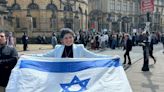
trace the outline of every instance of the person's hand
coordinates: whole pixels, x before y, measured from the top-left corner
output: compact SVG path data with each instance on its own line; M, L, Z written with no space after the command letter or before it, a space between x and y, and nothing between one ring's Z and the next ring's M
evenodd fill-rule
M141 46L145 46L145 44L143 43L137 43Z

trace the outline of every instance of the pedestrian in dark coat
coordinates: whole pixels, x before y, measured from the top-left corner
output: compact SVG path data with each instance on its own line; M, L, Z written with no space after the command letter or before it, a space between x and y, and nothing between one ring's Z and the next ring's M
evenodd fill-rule
M7 85L11 71L15 65L17 61L18 55L18 54L15 48L10 46L7 46L6 43L6 36L4 31L0 31L0 90L3 90Z
M149 51L149 55L154 61L154 65L156 62L156 60L154 56L153 55L153 51L154 47L153 49L154 42L153 44L153 39L149 38L152 40L150 40Z
M131 65L131 62L130 53L129 53L132 49L132 40L130 38L129 34L125 34L125 36L124 40L125 38L124 43L124 49L122 50L126 50L124 56L124 60L123 64L126 64L126 57L128 57L128 65Z
M163 45L163 54L164 52L164 32L161 37L161 41Z
M23 49L25 52L27 50L28 44L28 37L26 33L24 33L24 35L22 37Z

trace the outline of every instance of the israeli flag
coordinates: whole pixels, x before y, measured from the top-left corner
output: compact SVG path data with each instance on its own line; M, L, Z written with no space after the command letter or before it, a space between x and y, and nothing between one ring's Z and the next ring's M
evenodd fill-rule
M6 88L6 92L132 92L132 90L130 86L126 76L123 68L120 63L120 59L119 57L107 58L71 58L73 59L67 58L62 58L58 59L42 57L26 56L21 56L21 57L18 62L14 69L12 71L9 82Z

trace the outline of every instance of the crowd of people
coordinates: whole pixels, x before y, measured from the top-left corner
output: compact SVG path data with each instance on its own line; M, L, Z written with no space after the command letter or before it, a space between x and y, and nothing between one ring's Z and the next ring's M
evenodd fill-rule
M125 37L125 35L128 33L110 33L104 32L100 33L100 32L95 33L87 32L83 31L85 32L80 32L76 34L75 42L77 43L84 44L84 46L88 47L89 48L94 50L97 49L112 48L110 49L122 48L124 47ZM139 32L141 33L137 33L127 34L129 35L129 39L133 40L132 41L132 46L138 46L139 44L139 43L143 42L144 38L143 32ZM156 44L160 42L163 42L163 34L158 34L160 33L151 32L153 33L149 33L149 37L151 37L153 44Z

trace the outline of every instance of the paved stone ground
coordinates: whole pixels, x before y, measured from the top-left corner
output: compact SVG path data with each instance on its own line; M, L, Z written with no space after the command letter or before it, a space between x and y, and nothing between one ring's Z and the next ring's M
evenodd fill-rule
M162 50L155 53L154 54L155 58L156 56L157 62L156 64L152 64L154 63L152 59L150 59L150 63L149 65L150 71L148 72L142 72L141 70L143 63L143 59L140 60L134 64L129 68L128 69L127 71L126 69L127 76L131 85L131 86L133 90L133 92L164 92L164 53L163 55Z
M43 50L52 49L52 45L50 44L28 44L28 46L27 50L30 51ZM21 44L17 44L16 47L17 51L22 52L23 50L23 45Z

